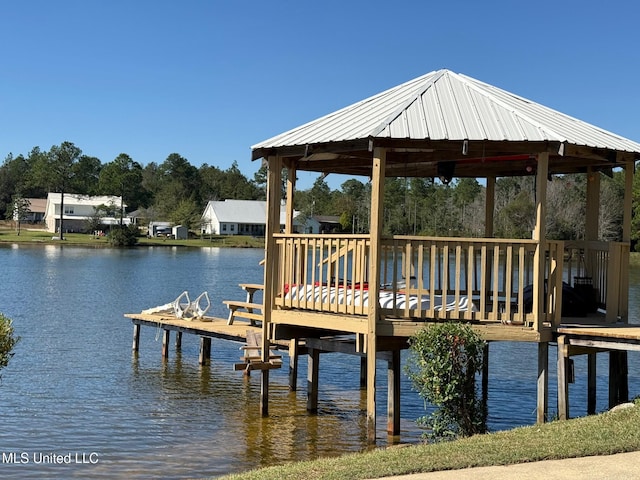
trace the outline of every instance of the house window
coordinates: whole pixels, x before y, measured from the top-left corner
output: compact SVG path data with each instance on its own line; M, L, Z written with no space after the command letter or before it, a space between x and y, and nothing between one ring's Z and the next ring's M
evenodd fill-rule
M69 215L73 215L74 213L74 207L72 206L65 206L64 209L64 214Z
M235 225L233 223L230 227L230 229L233 233Z
M222 224L222 231L225 232L226 232L227 228L227 225L226 224Z

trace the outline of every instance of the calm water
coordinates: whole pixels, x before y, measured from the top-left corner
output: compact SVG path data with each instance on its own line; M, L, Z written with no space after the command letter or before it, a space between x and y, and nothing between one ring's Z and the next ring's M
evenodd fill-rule
M211 366L198 366L198 337L185 335L179 354L172 347L167 363L160 358L161 337L155 329L143 328L139 356L131 355L132 323L122 315L168 302L187 289L193 297L206 289L212 299L214 316L227 317L223 299L244 299L238 282L262 283L262 249L197 249L151 248L120 250L51 246L4 246L0 248L0 311L13 319L16 332L22 339L9 366L3 370L0 388L0 475L15 478L194 478L219 475L269 465L366 449L366 394L358 388L359 358L337 354L323 355L321 365L319 415L306 414L306 361L302 357L297 392L288 392L286 354L284 367L271 373L270 418L259 417L259 374L247 380L231 366L239 357L238 343L213 340ZM490 362L489 421L492 431L535 423L537 350L535 345L498 343L491 345ZM403 379L402 408L402 441L417 442L420 435L414 420L424 414L422 402ZM577 383L570 386L572 416L586 414L586 359L576 358ZM385 363L379 364L378 445L386 445L386 382ZM606 356L600 355L598 410L607 409ZM639 356L632 353L630 357L630 396L640 394ZM632 270L630 315L637 318L640 289L640 270ZM555 413L555 377L551 378L550 410ZM550 348L550 366L555 365L555 348Z

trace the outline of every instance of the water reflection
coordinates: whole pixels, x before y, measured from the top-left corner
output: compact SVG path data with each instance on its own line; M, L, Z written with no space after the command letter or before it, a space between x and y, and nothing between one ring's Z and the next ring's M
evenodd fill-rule
M262 249L187 249L159 247L128 250L115 250L49 246L0 248L0 263L8 281L0 282L0 310L13 319L17 334L23 338L9 367L4 370L0 393L2 399L3 427L0 431L0 445L5 452L98 452L100 461L90 465L3 464L2 474L14 478L190 478L216 475L262 466L364 450L366 446L366 393L359 388L359 358L336 353L321 356L319 411L315 416L306 412L306 358L301 357L297 392L288 391L288 359L285 354L283 369L271 371L269 417L259 415L260 374L247 379L231 368L239 356L238 344L214 339L210 366L198 366L199 339L184 334L181 351L176 351L173 335L168 361L161 359L161 337L156 329L142 328L139 355L131 355L131 324L122 314L164 303L184 290L194 293L208 290L216 317L227 317L222 299L243 298L238 282L262 283ZM490 360L489 423L493 430L535 423L537 348L533 344L492 343ZM424 413L422 402L402 378L402 441L418 441L421 432L413 421ZM586 414L586 365L576 358L577 383L570 387L573 416ZM386 444L386 363L378 363L378 437L380 445ZM600 354L598 410L606 409L606 356ZM630 310L636 320L640 271L633 268ZM638 394L637 355L630 354L630 394ZM550 406L555 402L555 379L552 367ZM556 352L550 349L550 366Z

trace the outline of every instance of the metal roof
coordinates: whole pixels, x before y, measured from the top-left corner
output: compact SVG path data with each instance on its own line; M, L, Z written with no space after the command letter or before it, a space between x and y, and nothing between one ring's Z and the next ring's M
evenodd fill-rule
M96 196L84 195L80 194L64 193L64 201L66 205L77 205L96 206L114 204L120 207L121 197L109 195ZM58 192L49 192L46 201L47 203L60 204L62 200L62 194Z
M309 160L339 160L335 155L345 154L347 150L356 151L363 148L362 140L369 143L365 149L371 150L371 143L408 147L414 142L422 142L420 147L442 147L445 142L457 142L455 155L447 154L445 158L455 160L463 155L462 145L465 141L465 155L470 155L469 146L473 148L475 154L512 154L530 151L536 154L543 145L555 154L577 157L598 155L612 159L602 150L617 152L627 152L640 156L640 144L519 96L467 76L444 69L429 73L252 146L254 160L274 153ZM303 163L298 168L323 171L347 170L336 162L330 165ZM521 148L505 147L505 143L519 143ZM566 146L581 147L580 151L575 148L565 153Z
M209 201L205 214L210 207L215 214L218 222L223 223L263 224L266 222L267 201L227 199L223 201ZM285 224L286 212L283 205L281 209L281 224Z

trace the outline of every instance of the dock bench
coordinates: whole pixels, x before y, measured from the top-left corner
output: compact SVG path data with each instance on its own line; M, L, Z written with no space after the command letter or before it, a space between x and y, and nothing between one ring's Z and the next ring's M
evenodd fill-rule
M262 321L263 317L262 313L259 313L254 310L261 310L263 305L244 301L224 300L223 303L229 308L229 314L227 322L228 325L232 325L235 318L238 317L249 319L252 325L255 325L255 320Z
M262 305L254 302L253 300L255 292L263 290L264 288L263 284L243 283L238 284L246 293L246 300L243 301L226 300L222 302L229 308L229 314L227 324L232 325L235 317L239 317L249 319L251 325L255 326L257 321L262 321L263 315L257 312L261 311Z

